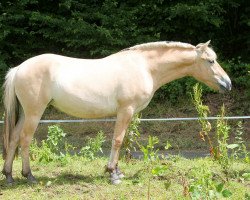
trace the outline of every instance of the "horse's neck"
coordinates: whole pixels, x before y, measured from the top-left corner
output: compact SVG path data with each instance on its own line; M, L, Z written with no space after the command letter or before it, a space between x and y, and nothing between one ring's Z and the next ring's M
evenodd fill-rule
M195 59L195 52L191 50L175 51L171 51L171 49L167 50L169 51L158 50L160 51L149 51L145 54L147 58L149 63L149 67L154 81L154 86L155 90L156 90L163 85L177 79L187 76L191 75L192 66L193 66Z

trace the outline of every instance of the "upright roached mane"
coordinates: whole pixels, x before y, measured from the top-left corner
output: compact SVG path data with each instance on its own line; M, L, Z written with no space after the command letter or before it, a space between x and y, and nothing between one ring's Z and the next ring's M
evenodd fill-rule
M137 45L127 48L121 51L134 50L146 50L158 48L166 48L164 47L173 48L175 47L180 48L186 48L195 49L195 46L191 45L191 44L179 42L169 41L162 41L158 42L151 42Z
M5 161L2 172L6 177L8 183L13 183L12 170L13 161L16 149L20 144L22 156L22 173L30 182L37 182L31 172L29 157L29 147L34 133L45 109L50 104L66 113L77 117L86 118L101 118L111 116L117 116L116 120L109 163L108 162L107 169L110 173L112 183L117 184L121 182L121 178L124 176L118 168L119 151L128 125L133 115L142 110L148 105L156 90L165 84L174 80L187 76L191 76L213 88L220 91L231 90L231 82L228 76L216 61L216 55L214 51L208 47L209 42L199 44L195 46L189 44L177 42L154 42L134 46L121 51L101 59L80 59L51 54L45 54L34 57L27 60L18 66L10 70L6 76L4 98L5 114L3 154Z

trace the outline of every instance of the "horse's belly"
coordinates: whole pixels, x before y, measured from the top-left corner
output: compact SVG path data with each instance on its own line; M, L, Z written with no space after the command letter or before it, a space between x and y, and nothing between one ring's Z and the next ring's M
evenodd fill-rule
M63 95L63 94L59 96L54 98L51 104L55 107L64 112L68 114L76 117L85 118L102 118L106 117L115 116L116 114L117 108L117 104L113 97L93 97L89 98L85 96L83 97L73 96L68 94Z

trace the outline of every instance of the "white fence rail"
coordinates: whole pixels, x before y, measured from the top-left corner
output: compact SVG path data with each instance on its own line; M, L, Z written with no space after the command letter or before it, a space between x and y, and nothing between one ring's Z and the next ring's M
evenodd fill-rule
M40 123L77 123L94 122L115 122L116 120L116 118L110 118L106 119L88 119L70 120L40 120ZM151 118L140 119L141 122L145 122L156 121L160 122L169 121L194 121L200 119L197 117L192 117L190 118L159 118L149 119ZM229 117L224 117L224 119L231 120L235 120L250 119L250 116L227 116ZM212 120L220 119L220 117L208 117L203 119ZM4 122L5 121L0 121L0 124L3 124Z

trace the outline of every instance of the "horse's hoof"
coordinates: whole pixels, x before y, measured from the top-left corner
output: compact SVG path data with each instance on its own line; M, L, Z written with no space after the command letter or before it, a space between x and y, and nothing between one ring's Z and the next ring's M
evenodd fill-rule
M125 177L125 175L119 170L118 166L116 169L116 173L120 180L121 179Z
M6 181L7 185L11 186L14 185L15 182L14 181L13 177L11 175L7 175L6 177Z
M37 180L36 179L30 172L27 177L28 182L32 184L37 184Z
M30 184L37 184L38 183L36 179L34 178L30 179L27 179Z
M23 173L23 172L22 170L22 174L26 179L27 177L28 182L32 184L36 184L37 182L36 178L33 176L31 172L27 173Z
M125 177L126 176L122 173L121 173L119 174L118 175L119 179L121 179Z
M111 178L111 183L114 185L120 184L121 182L121 181L118 175L114 172L115 173L111 173L110 175L111 177L110 180Z
M113 185L117 185L121 183L122 181L119 179L115 180L111 181L111 182Z

